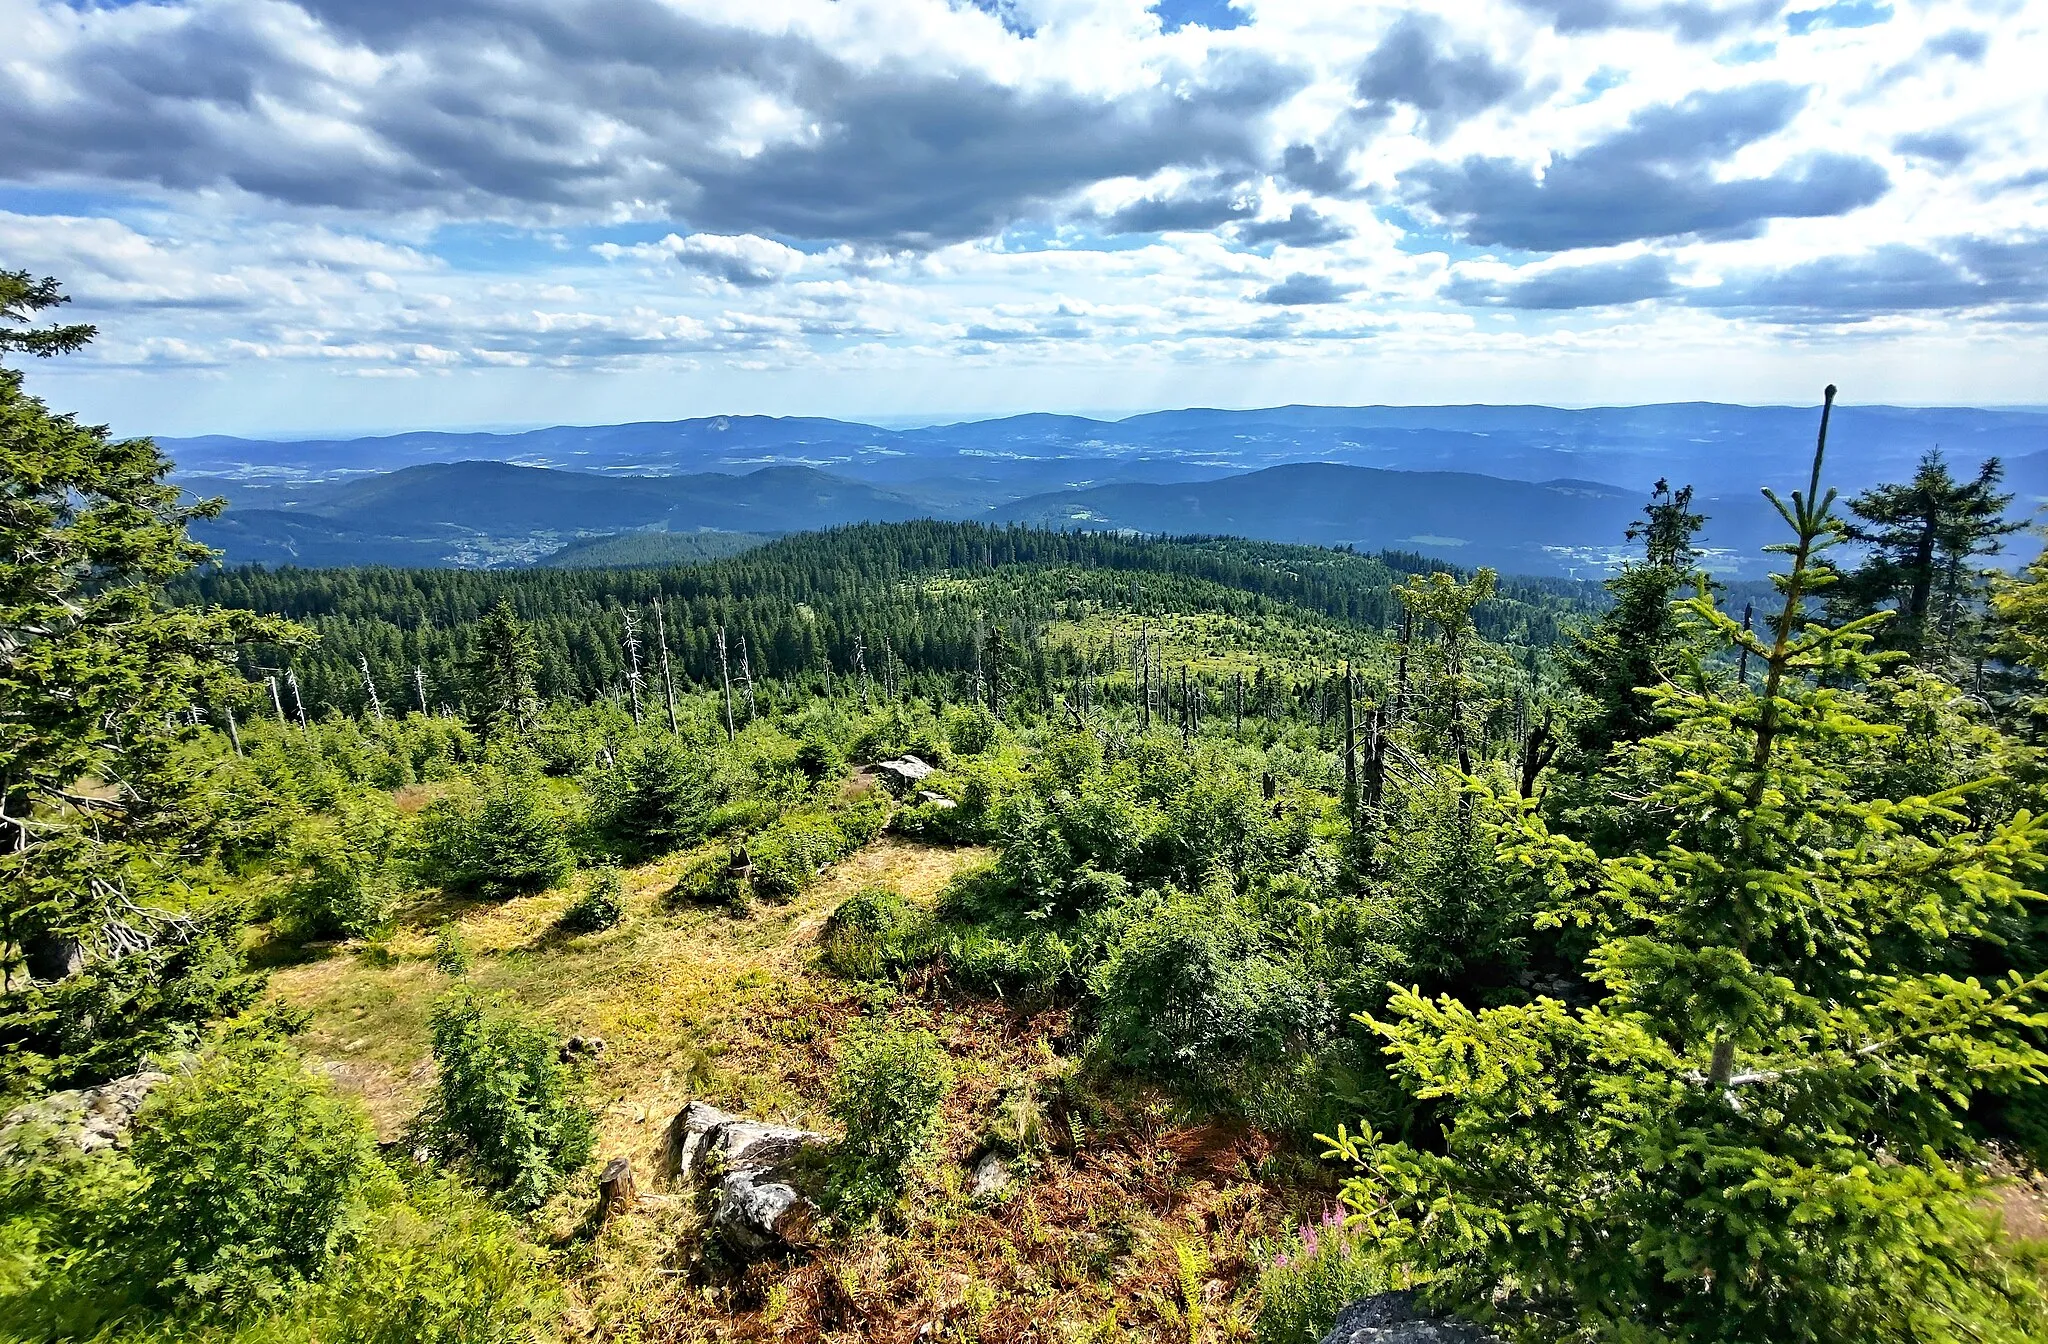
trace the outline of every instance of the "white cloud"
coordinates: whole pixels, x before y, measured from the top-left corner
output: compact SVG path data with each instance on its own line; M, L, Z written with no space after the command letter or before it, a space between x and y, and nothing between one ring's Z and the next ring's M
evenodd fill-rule
M1007 405L1096 406L1100 396L1212 401L1320 377L1319 399L1357 400L1364 371L1435 361L1415 392L1458 376L1489 397L1507 369L1551 365L1561 386L1635 361L1634 387L1681 367L1755 385L1761 398L1820 341L1877 362L1908 346L1954 357L1957 383L2034 401L2048 330L2027 279L2048 226L2048 13L2029 5L1990 18L1969 0L1926 0L1873 27L1793 29L1778 5L1742 0L1480 0L1453 6L1262 0L1242 28L1165 32L1144 0L1020 0L1004 8L918 0L574 0L542 9L496 0L409 9L314 0L173 0L150 6L75 8L58 0L0 0L0 27L18 36L0 71L0 264L61 276L103 338L58 376L99 415L135 428L249 428L262 416L379 416L378 424L562 418L562 383L503 380L544 370L642 390L603 419L666 413L678 379L770 409L855 412L973 408L933 397L1008 396ZM387 406L318 391L341 372L437 373L431 394L394 387ZM293 390L217 401L172 371L205 368L209 379Z

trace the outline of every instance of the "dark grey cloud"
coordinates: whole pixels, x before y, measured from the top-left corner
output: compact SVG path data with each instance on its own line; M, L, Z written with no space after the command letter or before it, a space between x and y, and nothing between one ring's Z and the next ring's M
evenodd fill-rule
M1294 187L1324 195L1339 196L1348 194L1354 184L1342 167L1342 151L1303 144L1292 144L1285 148L1275 174Z
M1445 297L1466 305L1525 310L1563 310L1626 304L1670 296L1676 288L1666 258L1647 255L1622 261L1566 267L1502 282L1463 277L1452 280L1442 291Z
M1977 148L1976 142L1965 134L1952 130L1937 130L1906 134L1896 139L1893 146L1900 154L1929 161L1946 167L1955 167L1970 158Z
M312 57L272 6L259 23L254 0L225 0L158 20L96 23L30 80L0 65L0 162L17 182L97 180L178 190L239 189L291 205L521 220L599 217L630 201L706 230L916 248L990 235L1019 220L1049 213L1090 183L1176 168L1244 173L1262 165L1263 115L1301 86L1304 76L1266 57L1228 52L1151 91L1112 99L1060 88L1018 89L973 72L911 66L858 67L800 35L724 28L650 0L575 0L544 6L513 0L452 0L427 6L388 0L304 0L331 36L393 58L379 74ZM750 153L732 145L735 111L756 100L777 104L807 133ZM305 133L338 117L346 132Z
M1282 245L1305 248L1325 245L1347 239L1354 234L1350 228L1304 204L1296 204L1285 219L1246 222L1237 231L1238 240L1246 246Z
M1930 56L1945 56L1973 64L1981 62L1988 50L1988 36L1981 31L1957 28L1933 37L1923 47L1923 54Z
M1514 160L1474 156L1457 163L1429 163L1401 175L1405 192L1474 243L1549 252L1669 237L1736 238L1754 236L1768 219L1833 216L1869 204L1890 188L1887 173L1874 162L1838 153L1809 153L1766 177L1721 180L1714 166L1739 149L1785 128L1804 104L1805 91L1777 82L1694 95L1676 104L1644 109L1617 132L1577 153L1556 158L1537 176Z
M1514 0L1521 8L1548 20L1558 32L1567 34L1625 28L1670 30L1688 41L1709 41L1736 31L1754 28L1775 18L1784 7L1784 0L1628 0Z
M1242 182L1210 182L1177 193L1141 199L1102 217L1101 227L1105 233L1118 234L1178 231L1205 231L1249 216L1257 207L1256 197L1249 193Z
M1514 98L1526 85L1521 75L1482 48L1453 45L1442 21L1424 14L1408 13L1396 22L1363 64L1356 81L1356 94L1362 101L1361 115L1372 120L1391 116L1396 106L1405 105L1415 110L1427 134L1440 138L1469 117Z
M1864 254L1823 258L1779 269L1730 276L1717 286L1683 291L1685 303L1784 322L1845 322L1903 313L1971 312L2017 320L2031 320L2028 306L2048 301L2048 233L2031 233L2007 238L1957 237L1932 246L1887 245Z
M1254 301L1268 304L1286 306L1317 305L1341 302L1356 287L1339 284L1326 275L1309 273L1294 273L1254 295Z

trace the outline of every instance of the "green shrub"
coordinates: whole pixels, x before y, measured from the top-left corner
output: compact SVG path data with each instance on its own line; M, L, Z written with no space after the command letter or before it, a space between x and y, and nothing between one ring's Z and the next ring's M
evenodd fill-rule
M795 757L795 767L814 784L838 779L846 773L846 757L834 743L824 737L806 737L798 747Z
M1001 727L995 716L982 706L951 706L943 716L942 724L952 751L965 757L978 755L992 747L1000 737Z
M938 1130L939 1108L952 1083L953 1069L941 1043L928 1031L895 1028L883 1023L858 1024L842 1041L827 1103L831 1114L844 1128L828 1196L845 1217L858 1221L892 1204L901 1192L907 1171L924 1153Z
M632 862L654 858L697 844L705 835L715 802L711 774L700 754L672 736L661 735L645 739L628 749L613 768L597 772L590 786L592 832L613 852Z
M736 851L719 850L696 856L686 865L665 899L670 903L741 906L746 903L751 894L735 874Z
M301 938L338 937L360 938L371 935L388 923L395 900L395 884L391 868L399 834L399 820L394 810L374 794L344 805L331 830L308 838L301 846L299 857L307 870L282 898L281 921L288 933Z
M1314 1344L1328 1333L1344 1306L1391 1287L1385 1266L1345 1227L1342 1212L1332 1209L1317 1222L1302 1224L1294 1238L1271 1252L1258 1277L1259 1307L1253 1334L1258 1344Z
M900 939L917 921L918 913L899 892L887 887L875 886L864 888L841 904L828 919L819 937L821 961L837 974L859 980L876 979L887 970Z
M1317 1032L1330 1016L1318 988L1305 982L1298 969L1262 947L1259 928L1225 901L1174 895L1148 916L1131 925L1113 945L1092 980L1100 1001L1101 1041L1121 1062L1205 1091L1229 1088L1250 1069L1279 1062L1293 1039Z
M788 899L810 886L824 866L848 850L847 838L830 816L821 812L789 814L750 841L747 849L753 865L754 893L769 899Z
M594 1144L594 1117L578 1096L570 1070L559 1061L553 1036L537 1022L504 1000L461 985L436 1001L430 1013L430 1034L439 1076L419 1124L421 1136L437 1159L461 1164L515 1208L536 1208L589 1160Z
M405 1200L380 1210L342 1272L327 1285L313 1311L314 1338L325 1344L514 1344L535 1338L557 1308L556 1293L544 1272L545 1257L524 1239L512 1219L449 1179L417 1182Z
M143 1296L169 1304L192 1303L234 1314L275 1303L316 1275L350 1242L359 1220L361 1193L378 1166L370 1124L358 1106L332 1095L325 1081L307 1072L294 1052L273 1040L237 1040L202 1058L191 1071L158 1088L138 1113L129 1153L140 1179L118 1225L101 1233L103 1254L142 1279Z
M562 880L574 865L560 815L539 776L523 769L488 773L473 791L436 800L423 815L420 869L423 877L450 890L500 897L544 891Z
M465 976L472 968L472 956L458 922L452 919L443 922L437 931L433 952L433 962L438 970L451 976Z
M623 918L623 891L621 874L617 868L608 866L594 871L585 892L567 908L560 921L563 929L576 933L592 933L616 927Z

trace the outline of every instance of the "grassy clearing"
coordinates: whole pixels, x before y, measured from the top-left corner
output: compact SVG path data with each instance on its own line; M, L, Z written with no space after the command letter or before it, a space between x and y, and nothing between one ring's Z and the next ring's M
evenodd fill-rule
M569 937L554 927L572 889L505 903L424 907L381 945L341 949L275 974L273 992L313 1013L303 1044L310 1058L368 1104L383 1138L397 1137L433 1081L425 1036L428 1004L452 982L431 961L438 922L454 919L475 956L471 979L541 1010L563 1033L600 1034L608 1046L588 1071L600 1115L599 1160L628 1155L652 1200L592 1235L588 1174L548 1215L572 1283L569 1333L603 1338L661 1340L1198 1340L1242 1337L1249 1328L1258 1243L1325 1194L1305 1189L1269 1139L1242 1126L1196 1120L1150 1088L1092 1097L1073 1113L1041 1101L1072 1087L1075 1033L1066 1011L957 995L938 974L884 993L889 1012L938 1033L959 1075L944 1107L944 1139L889 1226L823 1249L802 1262L724 1267L701 1258L697 1210L661 1185L658 1157L668 1119L692 1098L783 1121L819 1126L836 1036L877 994L813 969L815 937L831 910L860 887L884 883L921 902L990 855L888 837L850 856L794 901L743 915L664 904L685 855L625 874L626 921L607 933ZM970 1170L997 1115L1021 1097L1053 1137L1043 1158L1019 1164L1017 1182L1002 1196L975 1198Z
M985 851L924 846L886 838L840 863L797 899L740 918L722 909L666 908L663 901L688 855L625 873L626 920L615 929L587 936L566 935L556 924L576 893L568 888L506 903L438 903L418 910L397 932L375 946L338 949L319 960L281 969L272 978L273 993L314 1014L303 1042L309 1057L363 1097L385 1138L393 1137L415 1111L431 1079L426 1026L428 1006L452 981L432 964L434 932L444 919L456 922L476 959L471 980L545 1013L563 1034L602 1035L608 1047L590 1071L607 1151L639 1156L671 1112L696 1097L794 1120L815 1120L816 1066L802 1049L847 989L807 975L808 946L831 909L864 884L886 883L915 898L929 898L955 874L987 860Z

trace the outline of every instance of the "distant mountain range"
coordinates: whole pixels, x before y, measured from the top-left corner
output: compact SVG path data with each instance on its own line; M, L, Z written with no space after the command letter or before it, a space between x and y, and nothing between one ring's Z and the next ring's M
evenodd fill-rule
M213 438L161 440L189 490L228 495L230 512L198 532L236 563L531 564L571 544L599 556L598 539L615 534L781 533L846 523L930 516L1173 533L1229 533L1269 540L1400 548L1523 572L1598 574L1623 551L1622 532L1656 478L1696 485L1711 520L1707 536L1733 572L1761 572L1755 548L1773 536L1756 488L1801 486L1818 415L1813 409L1694 404L1578 410L1537 407L1283 407L1257 411L1175 410L1110 421L1041 414L902 431L816 418L731 417L495 434L418 433L367 439L290 442ZM1849 406L1838 411L1831 437L1829 480L1846 492L1908 474L1923 451L1940 446L1962 469L1999 455L2027 510L2048 498L2048 414L2035 411ZM648 556L671 550L642 541L614 553Z

